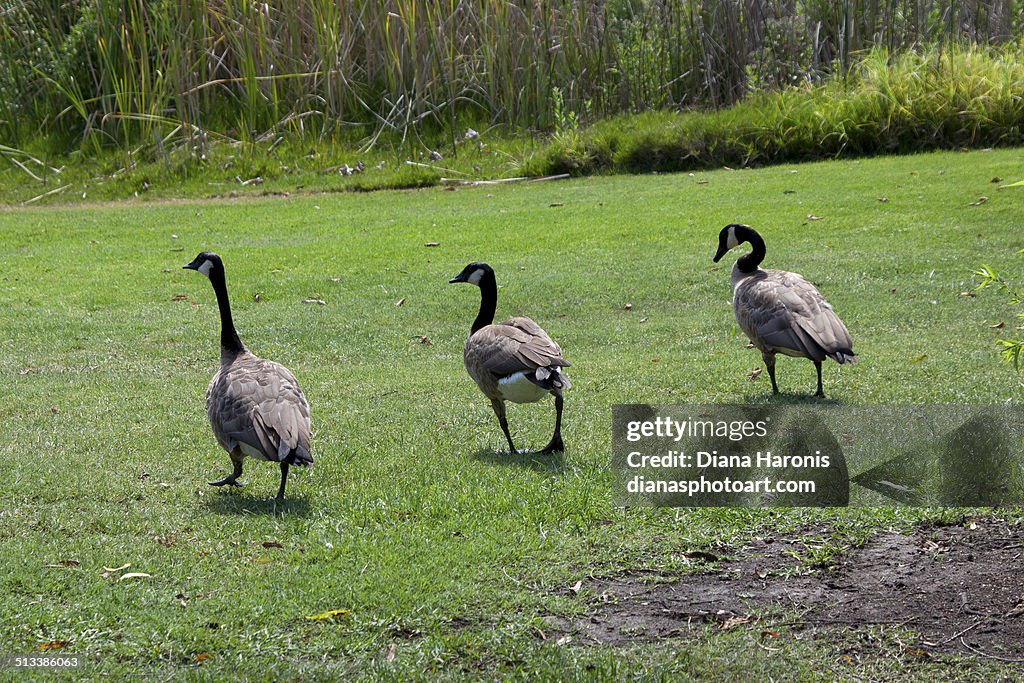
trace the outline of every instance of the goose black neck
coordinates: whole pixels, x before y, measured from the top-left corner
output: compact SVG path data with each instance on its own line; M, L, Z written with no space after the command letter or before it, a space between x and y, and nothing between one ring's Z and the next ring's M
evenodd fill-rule
M221 336L221 353L233 356L243 352L245 348L238 335L233 322L227 290L225 276L223 270L215 267L210 274L210 279L214 289L218 303L222 325Z
M471 334L476 332L482 328L493 323L494 317L496 311L497 295L497 291L496 280L493 272L486 272L480 282L479 286L481 293L481 304L479 312L471 328Z
M744 273L751 273L756 270L763 260L766 254L766 250L764 241L758 233L752 229L746 228L740 234L737 230L737 238L750 243L752 249L750 253L738 259L736 263L739 270Z

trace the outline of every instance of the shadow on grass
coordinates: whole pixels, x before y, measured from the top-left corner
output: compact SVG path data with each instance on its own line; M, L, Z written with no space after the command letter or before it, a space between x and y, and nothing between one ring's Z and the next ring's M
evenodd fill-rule
M483 449L474 453L471 457L478 461L491 464L507 466L513 466L531 470L542 473L560 474L564 471L566 463L565 453L542 454L537 452L523 452L512 454L506 451L495 451Z
M267 515L288 514L300 517L305 517L309 515L310 507L309 498L305 495L287 495L284 501L278 501L274 498L261 498L252 496L236 490L229 489L208 493L204 498L205 505L210 512L225 515Z
M743 401L748 404L754 404L775 406L800 405L842 406L844 402L827 397L823 398L816 397L813 392L783 392L774 395L770 391L765 393L744 394Z

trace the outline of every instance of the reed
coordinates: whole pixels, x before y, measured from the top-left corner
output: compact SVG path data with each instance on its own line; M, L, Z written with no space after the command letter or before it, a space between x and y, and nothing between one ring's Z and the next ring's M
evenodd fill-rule
M243 0L0 0L0 139L13 147L42 135L62 151L84 146L109 146L166 153L165 142L202 159L206 136L215 133L251 143L290 135L302 139L359 137L372 142L380 132L392 131L404 139L445 131L453 142L461 121L551 132L568 111L585 120L654 109L725 108L755 93L843 76L873 47L897 54L922 44L1007 44L1019 36L1024 8L1021 0L840 0L586 0L517 1L510 0L313 0L303 3Z

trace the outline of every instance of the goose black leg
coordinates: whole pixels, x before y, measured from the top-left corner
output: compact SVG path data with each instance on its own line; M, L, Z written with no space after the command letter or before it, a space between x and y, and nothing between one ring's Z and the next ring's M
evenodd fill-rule
M824 398L824 395L822 381L822 361L814 361L817 373L817 386L815 396L818 397Z
M208 482L209 485L218 487L226 485L230 485L238 487L245 486L236 480L242 475L242 460L238 459L232 458L233 466L233 472L224 478L213 482Z
M551 454L557 452L563 452L565 448L560 432L563 407L563 396L559 393L555 393L556 421L554 434L546 447L539 451L540 454Z
M779 392L776 381L775 368L775 355L771 353L763 353L762 355L771 380L773 394L778 394Z
M514 445L509 429L503 400L493 399L491 401L492 407L497 417L508 442L510 449L510 454L515 455L517 451Z
M278 501L284 501L284 495L289 466L287 462L280 462L281 474L281 481L278 493L276 497Z

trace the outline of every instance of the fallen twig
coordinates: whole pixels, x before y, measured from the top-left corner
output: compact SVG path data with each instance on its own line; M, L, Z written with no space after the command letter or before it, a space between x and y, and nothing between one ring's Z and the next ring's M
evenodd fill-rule
M957 638L961 637L978 626L983 623L984 619L979 619L974 623L966 628L953 635L937 644L938 645L942 645L947 643Z
M31 177L35 180L41 183L45 183L46 181L35 174L30 170L22 163L16 159L12 158L10 160L21 169Z
M37 196L24 202L23 201L23 205L31 204L37 201L50 195L56 194L62 192L71 186L71 183L63 186L59 187Z
M1007 658L986 653L968 644L961 635L960 642L965 648L974 653L984 657L1010 663L1024 663L1024 659L1016 658Z
M565 179L571 178L570 174L560 174L533 178L527 177L515 177L487 180L470 180L441 177L440 182L445 185L464 185L468 186L487 185L494 185L517 182L529 182L531 183Z

